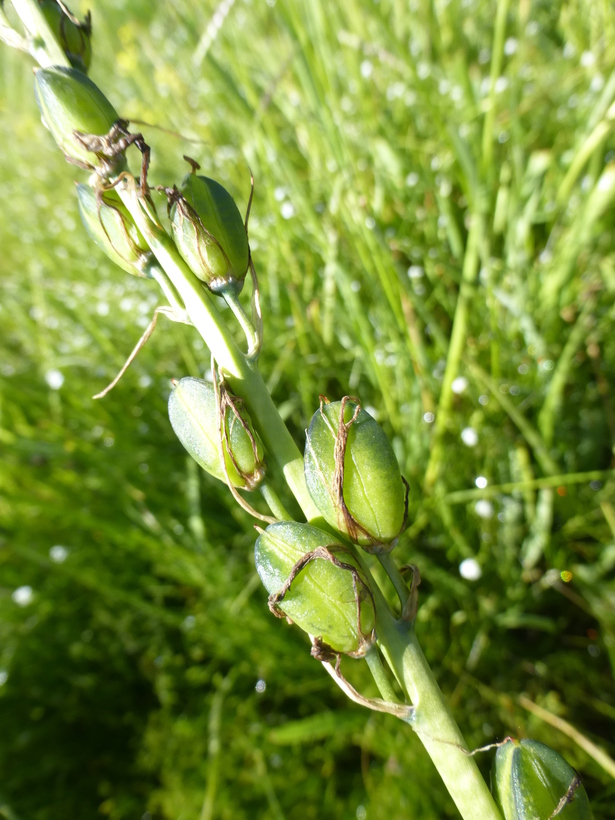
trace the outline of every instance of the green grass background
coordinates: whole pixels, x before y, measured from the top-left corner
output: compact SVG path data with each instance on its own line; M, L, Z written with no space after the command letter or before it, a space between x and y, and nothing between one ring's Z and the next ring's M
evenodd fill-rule
M445 0L274 0L198 1L101 0L93 3L94 59L90 73L123 115L178 132L181 138L142 125L153 150L152 183L171 185L185 173L185 152L247 205L250 165L256 180L250 240L262 287L266 338L261 370L299 443L320 395L358 395L387 429L410 487L410 524L395 553L399 563L418 563L423 576L417 632L471 748L511 735L535 737L559 750L583 774L596 819L613 817L615 781L584 739L615 756L615 590L615 479L607 472L570 481L566 475L612 469L614 436L615 150L615 16L608 0L492 2ZM80 224L72 182L83 174L65 164L40 121L33 97L30 57L0 48L0 815L10 820L329 818L437 820L457 816L418 740L403 723L352 706L311 658L305 636L271 616L253 567L253 525L224 489L187 458L168 425L165 406L172 378L204 375L209 355L193 330L161 321L155 334L118 387L101 402L90 399L116 374L159 301L154 284L126 276L90 244ZM522 694L581 733L571 738L523 707ZM348 674L359 688L374 695L364 664L348 662ZM472 556L483 569L479 581L463 580L458 564ZM21 607L12 594L23 585L33 588L31 601ZM460 434L469 426L478 434L476 446L465 445ZM449 391L457 375L468 380L464 393ZM432 493L423 492L431 452ZM488 775L492 752L478 758ZM450 344L456 309L459 339ZM65 379L53 390L53 370Z

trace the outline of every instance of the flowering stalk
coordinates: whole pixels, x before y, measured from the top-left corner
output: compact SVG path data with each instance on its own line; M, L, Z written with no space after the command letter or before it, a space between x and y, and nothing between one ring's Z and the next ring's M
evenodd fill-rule
M425 746L464 820L501 820L500 813L447 706L416 639L413 622L416 609L416 584L406 593L405 583L387 554L381 562L392 579L403 604L401 618L396 618L371 574L367 561L356 545L367 542L370 552L387 552L393 545L404 518L402 485L393 469L391 503L396 507L391 524L383 536L380 519L375 528L361 515L361 499L349 497L346 482L353 480L352 468L344 467L347 447L360 440L360 424L371 430L373 420L357 407L346 420L344 400L338 412L338 427L332 438L325 434L323 446L336 446L331 480L336 484L334 499L344 514L347 526L335 536L301 523L273 524L276 534L284 527L285 541L263 534L258 541L276 551L279 572L275 579L263 568L263 575L271 586L270 605L292 615L312 636L313 652L352 699L370 706L370 701L359 694L342 678L339 666L339 652L367 658L384 701L371 701L371 708L385 709L410 723ZM317 498L327 499L327 491L311 493L306 482L303 457L279 415L252 355L242 353L201 279L195 275L160 222L148 197L144 163L140 184L125 170L124 153L129 144L136 143L144 151L144 141L129 140L123 124L115 132L113 145L109 135L99 134L89 143L83 134L79 146L90 145L92 166L98 157L107 174L99 182L114 185L127 211L172 287L174 310L183 311L205 342L231 391L243 401L267 454L276 461L308 522L326 519ZM68 59L52 36L35 0L12 0L27 30L32 52L41 65L68 66ZM313 596L325 579L333 608L342 620L330 626L322 602L312 609ZM377 644L408 702L400 705L378 659ZM328 636L330 643L324 643L319 631ZM387 449L383 461L391 460ZM271 496L273 508L279 503Z

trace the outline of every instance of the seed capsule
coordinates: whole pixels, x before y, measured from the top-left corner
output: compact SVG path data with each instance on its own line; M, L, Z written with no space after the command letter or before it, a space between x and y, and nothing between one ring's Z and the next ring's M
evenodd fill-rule
M107 255L114 262L127 272L142 277L147 275L148 263L153 260L153 256L146 242L117 193L112 190L104 192L99 199L89 185L77 184L77 191L79 211L84 225L89 235L94 241Z
M281 522L270 525L257 539L255 547L256 568L263 584L270 594L270 607L280 611L306 632L334 651L360 655L364 653L370 642L375 623L375 608L367 582L356 561L347 548L332 542L332 535L309 525L292 522Z
M74 18L69 17L55 0L38 0L42 12L70 62L72 67L86 73L90 65L91 59L91 25L89 12L83 23L76 22Z
M328 403L324 400L312 419L307 435L305 450L305 477L312 499L327 522L369 551L379 551L396 539L404 525L406 509L404 485L393 449L385 433L375 420L356 403L347 397L340 402Z
M218 293L230 288L239 293L243 286L249 263L249 248L245 227L237 206L228 191L215 181L206 177L190 173L184 178L179 192L175 189L170 195L171 199L170 214L174 239L181 255L197 277L207 284L210 290Z
M56 142L67 158L84 167L92 167L95 163L95 155L84 147L74 136L74 131L102 136L107 134L113 125L119 118L111 104L95 84L80 71L72 68L52 67L37 70L35 76L35 94L44 122L51 132ZM118 156L116 170L120 170L125 164L125 158Z
M220 456L220 425L215 392L212 385L203 380L187 377L179 381L170 395L168 408L171 425L184 447L203 469L226 484L225 470ZM262 442L253 428L249 415L238 398L232 397L227 393L222 403L224 421L223 440L224 463L230 480L234 487L254 490L264 477L265 471Z
M492 791L506 820L530 820L555 817L559 820L591 820L592 815L587 795L578 775L562 756L546 745L530 739L518 741L510 739L497 750L492 779Z

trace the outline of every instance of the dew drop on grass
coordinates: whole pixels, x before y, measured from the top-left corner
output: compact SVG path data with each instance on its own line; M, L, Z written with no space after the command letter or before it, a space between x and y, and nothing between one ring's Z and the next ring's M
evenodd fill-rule
M494 509L492 503L486 499L482 499L477 501L474 508L476 513L480 518L487 519L491 519L494 513Z
M47 371L45 375L45 380L47 384L51 389L55 390L59 390L62 386L64 382L64 376L61 371L56 369L52 369Z
M55 545L50 548L49 552L49 556L52 561L59 564L64 562L68 556L69 551L66 547L59 545Z
M468 380L462 376L457 376L453 381L451 386L452 392L458 395L464 393L468 386Z
M33 592L32 587L25 585L15 589L11 596L13 601L19 606L24 607L30 604L33 598Z
M459 572L462 578L473 581L478 580L482 574L482 570L475 558L467 558L462 561L459 566Z
M474 447L478 442L478 433L473 427L467 427L462 430L461 434L461 438L464 444L469 447Z

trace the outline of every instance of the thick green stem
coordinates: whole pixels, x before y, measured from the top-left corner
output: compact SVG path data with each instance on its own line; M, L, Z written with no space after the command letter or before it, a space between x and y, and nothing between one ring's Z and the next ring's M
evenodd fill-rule
M380 693L384 700L391 703L401 703L393 688L380 657L378 650L376 646L372 646L365 656L365 659Z
M412 704L416 709L412 726L429 754L451 796L464 820L503 820L473 757L469 757L464 739L451 714L418 642L413 629L394 620L386 606L378 606L378 638L382 651Z
M271 485L267 483L263 483L259 489L271 512L279 521L293 521L292 517L288 512L282 503L279 497Z
M376 556L395 588L402 608L404 607L407 601L410 591L403 576L392 557L391 553L381 553Z
M248 345L248 358L255 359L260 351L260 341L259 336L252 322L246 313L240 301L237 293L234 290L230 289L222 294L227 304L230 308L245 334Z
M29 0L12 0L13 5L29 35L29 48L32 55L42 67L55 66L70 67L70 63L65 53L55 37L38 4Z
M126 179L117 186L118 192L185 305L189 318L208 346L218 365L222 368L233 391L243 399L267 450L282 469L287 482L308 520L318 517L319 513L310 496L305 481L303 467L303 458L277 410L256 365L249 362L237 346L213 301L201 283L189 269L179 254L171 238L161 226L152 221L152 216L144 212L133 182Z

